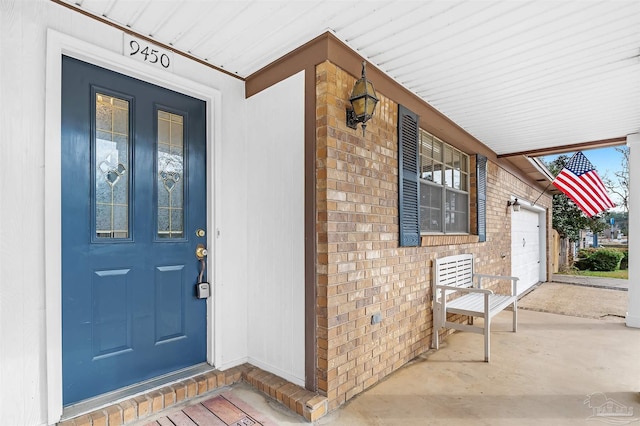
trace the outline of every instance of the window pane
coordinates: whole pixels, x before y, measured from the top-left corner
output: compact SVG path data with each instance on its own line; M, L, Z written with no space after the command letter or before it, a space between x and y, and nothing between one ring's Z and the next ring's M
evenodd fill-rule
M183 202L184 188L183 183L184 179L184 146L183 142L184 136L183 120L182 116L158 110L157 122L158 131L157 150L158 173L157 180L157 201L158 237L163 239L180 238L184 237L184 227Z
M129 102L121 99L98 93L96 95L95 138L94 161L96 173L95 184L95 214L96 238L128 238L129 234L129 168Z
M444 174L445 176L445 186L449 187L453 187L453 171L451 168L447 167Z
M443 160L443 143L437 139L433 141L433 153L432 158L437 161L442 162Z
M452 168L453 166L453 151L451 147L450 146L446 146L444 150L444 161L447 167Z
M460 157L461 153L458 151L454 150L452 153L452 168L456 170L459 170L460 168Z
M459 173L459 185L457 188L464 191L468 191L468 174L466 173Z
M440 163L434 163L433 168L433 182L442 185L443 181L443 165Z
M459 170L454 169L453 172L453 183L452 187L456 189L461 189L461 174Z
M448 187L453 187L453 172L452 168L453 162L453 152L451 147L447 146L444 149L445 174L445 180L444 184Z
M428 135L422 132L420 135L420 159L421 173L420 178L427 180L433 180L432 172L433 162L431 157L432 151L432 138Z
M425 159L424 157L422 162L421 169L421 178L425 180L432 181L433 181L433 161L430 159Z
M428 134L424 133L421 133L421 154L428 158L433 158L433 146L434 140L432 136Z
M468 156L462 153L460 153L461 157L460 163L460 167L461 171L466 172L464 173L468 172Z
M455 232L464 233L468 232L468 194L446 190L446 205L445 218L446 232Z
M420 208L421 232L443 232L442 223L442 187L440 186L421 183L420 190Z

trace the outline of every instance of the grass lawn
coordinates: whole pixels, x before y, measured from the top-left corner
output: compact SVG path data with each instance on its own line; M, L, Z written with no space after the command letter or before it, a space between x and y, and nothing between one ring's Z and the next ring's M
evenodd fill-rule
M561 273L564 275L585 276L598 277L609 278L628 279L628 270L624 270L608 271L588 271L590 270L582 271L572 271Z

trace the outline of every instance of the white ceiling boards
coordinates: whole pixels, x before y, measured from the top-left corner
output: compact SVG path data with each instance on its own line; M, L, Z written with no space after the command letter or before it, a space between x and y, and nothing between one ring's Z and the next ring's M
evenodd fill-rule
M248 76L325 31L330 31L381 70L429 103L498 154L505 154L623 137L640 130L640 1L626 1L296 1L108 0L55 0L80 9L185 52L243 78Z

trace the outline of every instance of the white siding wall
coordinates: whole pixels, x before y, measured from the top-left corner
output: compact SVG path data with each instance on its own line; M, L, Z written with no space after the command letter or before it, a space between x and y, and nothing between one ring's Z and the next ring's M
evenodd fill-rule
M248 280L248 332L249 362L298 384L304 385L304 156L304 73L302 72L248 99L248 112L247 125L250 144L247 154L248 171L250 176L247 191L247 211L249 215L247 245L249 255Z
M119 54L122 50L122 33L116 29L83 16L46 0L1 0L0 5L0 169L0 417L3 425L45 425L53 410L48 413L49 398L47 376L57 377L47 370L47 356L56 361L61 355L46 351L52 345L47 340L47 311L57 307L45 306L45 279L55 281L55 277L45 277L45 258L59 258L59 253L45 251L45 215L57 214L45 200L45 148L51 136L45 132L45 76L47 27ZM219 147L215 163L220 166L215 172L217 194L210 188L215 209L215 226L221 231L214 248L217 268L215 272L215 317L216 329L214 353L217 366L228 367L247 360L247 325L246 306L248 271L247 252L247 180L248 172L244 88L243 82L176 55L172 73L216 89L221 95L222 102L220 128L214 129L218 136Z

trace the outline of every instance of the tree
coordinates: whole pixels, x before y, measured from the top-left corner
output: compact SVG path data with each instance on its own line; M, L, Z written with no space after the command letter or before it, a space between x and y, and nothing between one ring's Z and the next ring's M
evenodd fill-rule
M609 192L618 196L623 201L621 206L625 212L628 212L629 182L629 147L623 146L621 147L615 147L615 150L622 155L621 163L622 169L614 173L613 179L606 175L602 179L605 186Z
M553 197L553 215L552 226L562 237L567 238L571 241L578 241L580 230L589 229L596 234L601 232L605 229L606 225L601 215L597 215L590 218L586 217L573 201L564 194L555 194ZM549 170L556 176L563 169L570 158L566 155L561 155L546 165Z

